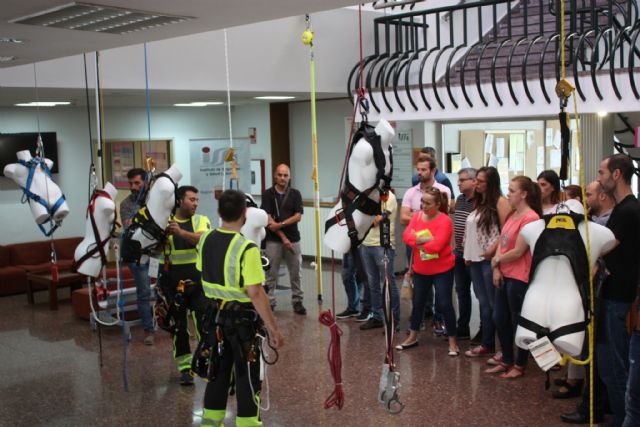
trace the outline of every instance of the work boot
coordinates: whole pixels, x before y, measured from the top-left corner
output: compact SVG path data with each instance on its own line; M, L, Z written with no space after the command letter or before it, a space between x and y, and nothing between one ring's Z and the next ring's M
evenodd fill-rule
M186 370L181 371L180 382L181 385L185 386L189 386L194 385L194 380L191 374L189 369L184 369Z
M307 310L306 309L303 305L301 301L298 301L293 303L293 311L297 314L301 315L305 315L307 314Z
M370 318L358 328L361 330L367 330L377 328L382 328L384 325L383 321L379 319L373 318L375 317L370 317Z

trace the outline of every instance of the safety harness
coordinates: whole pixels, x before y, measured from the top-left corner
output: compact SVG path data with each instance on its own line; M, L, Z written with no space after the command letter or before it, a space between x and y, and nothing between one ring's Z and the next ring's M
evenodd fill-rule
M538 267L545 258L552 256L565 256L569 260L581 297L585 314L585 320L558 328L553 331L521 316L518 321L519 325L535 333L540 338L547 336L551 342L562 336L584 331L590 320L589 301L589 268L587 252L581 235L577 227L585 217L573 212L565 213L546 215L542 217L545 222L545 228L539 237L534 248L530 273L530 284L534 279Z
M61 224L53 221L54 215L66 200L63 193L54 204L50 207L47 200L45 200L30 190L36 170L39 166L50 179L53 179L49 168L46 163L45 158L39 157L34 157L27 161L23 160L18 160L18 163L22 165L28 169L28 175L25 187L21 187L23 191L21 203L25 203L29 200L31 200L42 205L46 210L49 216L49 220L51 223L51 227L47 231L41 223L38 226L45 236L50 237Z
M374 127L363 121L353 136L348 155L349 159L357 142L363 139L371 145L375 164L377 169L375 184L362 191L355 187L350 180L348 166L346 172L345 183L341 192L341 207L334 216L325 222L325 232L335 225L345 220L347 227L352 249L356 248L363 240L358 238L358 232L353 217L354 212L358 210L367 215L373 216L380 215L380 204L368 197L376 189L380 190L381 194L386 193L390 187L391 178L393 173L392 146L389 147L389 154L390 167L389 174L385 174L386 158L382 146L381 138L375 131Z
M146 202L136 213L132 219L131 225L127 228L123 237L122 252L122 259L126 262L134 262L139 263L142 254L149 255L153 252L155 248L164 247L167 237L164 229L159 226L151 215L146 204L147 193L145 193L139 198ZM149 189L158 178L163 177L169 179L174 186L174 206L171 213L174 214L177 206L177 200L176 196L177 184L169 175L163 172L155 176L149 186ZM133 235L140 228L143 235L154 242L146 247L142 247L139 241L133 239Z
M106 237L102 240L99 232L95 218L95 205L98 198L103 197L112 200L111 196L105 191L96 189L93 193L86 211L86 215L90 220L94 236L95 244L81 257L78 260L74 261L73 268L75 270L83 264L88 258L93 258L97 252L100 257L103 267L107 262L107 258L105 250L105 247L114 234L117 225L117 212L110 231Z

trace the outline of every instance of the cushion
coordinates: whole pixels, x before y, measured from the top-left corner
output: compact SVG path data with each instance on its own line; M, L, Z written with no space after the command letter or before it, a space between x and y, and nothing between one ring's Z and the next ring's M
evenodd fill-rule
M82 237L74 237L68 238L58 239L54 240L54 244L57 254L58 260L64 259L68 259L73 260L76 247L77 247L82 240Z
M10 266L11 265L10 260L10 251L9 247L5 246L0 246L0 267Z
M10 245L11 257L11 263L16 266L23 265L33 265L49 263L51 258L50 251L51 247L50 241L36 241L38 242L21 243Z

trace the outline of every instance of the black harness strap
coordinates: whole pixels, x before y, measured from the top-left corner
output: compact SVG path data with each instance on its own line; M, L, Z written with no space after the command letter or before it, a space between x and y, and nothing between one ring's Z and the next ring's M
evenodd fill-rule
M584 331L589 322L590 321L583 321L563 326L552 331L548 328L543 327L536 323L530 320L520 316L518 320L518 325L523 327L535 333L538 339L547 336L551 342L562 336L568 335Z

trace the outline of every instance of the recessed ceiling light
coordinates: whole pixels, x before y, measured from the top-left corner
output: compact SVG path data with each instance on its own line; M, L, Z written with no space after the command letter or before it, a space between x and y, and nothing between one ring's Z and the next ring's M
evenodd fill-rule
M39 102L18 103L14 105L16 106L27 107L53 107L61 105L69 105L72 103L68 102L49 102L41 101Z
M254 97L254 99L263 100L286 100L295 99L295 96L257 96L259 97Z
M221 105L224 103L220 101L214 101L212 102L200 102L182 103L178 103L174 104L174 106L181 107L204 107L214 105Z
M194 19L193 17L171 15L86 3L75 2L48 9L26 16L11 20L12 23L76 30L121 34L177 23Z
M22 39L18 39L10 37L0 37L0 43L12 43L17 44L22 43L26 40Z
M14 56L0 56L0 62L10 62L16 60L14 59L18 59Z
M607 116L608 112L606 111L598 111L597 114L599 117L603 117L602 118Z

